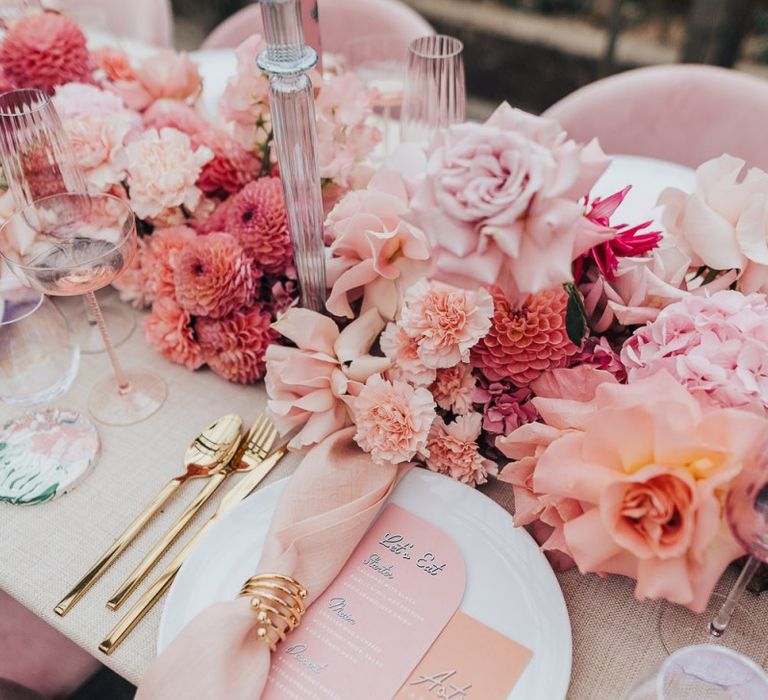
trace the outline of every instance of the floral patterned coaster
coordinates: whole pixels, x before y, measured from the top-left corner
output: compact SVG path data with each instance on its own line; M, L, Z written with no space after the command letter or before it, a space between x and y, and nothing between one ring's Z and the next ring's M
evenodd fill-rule
M32 505L46 502L70 491L90 472L96 460L100 445L97 430L89 420L76 411L64 409L48 409L28 413L10 420L0 428L0 501L18 505Z

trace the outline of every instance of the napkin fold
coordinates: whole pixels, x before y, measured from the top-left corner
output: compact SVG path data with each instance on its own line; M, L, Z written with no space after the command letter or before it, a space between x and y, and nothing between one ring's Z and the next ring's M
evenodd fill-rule
M256 573L278 573L292 576L308 590L307 604L311 604L335 578L379 512L385 500L410 465L376 465L353 441L355 427L335 432L308 452L283 492L273 519ZM266 644L255 636L255 615L249 606L249 598L240 598L234 601L214 604L189 623L173 643L155 661L140 685L136 700L168 700L175 697L190 700L254 700L261 695L269 672L270 652Z

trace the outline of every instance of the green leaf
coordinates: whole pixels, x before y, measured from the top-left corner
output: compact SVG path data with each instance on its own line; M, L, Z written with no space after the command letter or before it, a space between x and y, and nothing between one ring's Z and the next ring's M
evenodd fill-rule
M566 283L564 287L568 295L568 299L566 311L566 329L568 337L576 346L580 347L587 333L587 321L586 312L580 292L573 283Z

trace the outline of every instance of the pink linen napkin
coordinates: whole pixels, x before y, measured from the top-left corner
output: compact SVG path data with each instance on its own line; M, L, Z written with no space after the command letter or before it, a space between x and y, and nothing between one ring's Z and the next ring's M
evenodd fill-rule
M274 516L259 565L254 573L279 573L292 576L308 590L307 604L311 604L335 578L379 512L385 500L410 465L377 465L353 442L353 427L334 433L307 454L284 490ZM260 696L269 672L270 656L269 647L254 634L255 616L246 597L234 601L215 604L195 618L150 668L139 688L136 700L168 700L175 697L190 700L254 700Z

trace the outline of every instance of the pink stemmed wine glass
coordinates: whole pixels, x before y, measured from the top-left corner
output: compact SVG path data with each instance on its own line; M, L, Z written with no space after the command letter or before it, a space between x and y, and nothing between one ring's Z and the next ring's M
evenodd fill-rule
M95 419L113 425L129 425L145 419L157 411L164 402L167 391L165 383L161 378L141 370L125 371L118 359L94 292L110 284L128 268L138 247L134 214L126 202L111 195L87 195L76 192L47 196L19 210L0 228L0 253L14 273L28 286L48 295L59 296L84 295L101 334L115 374L97 383L90 393L89 408Z

